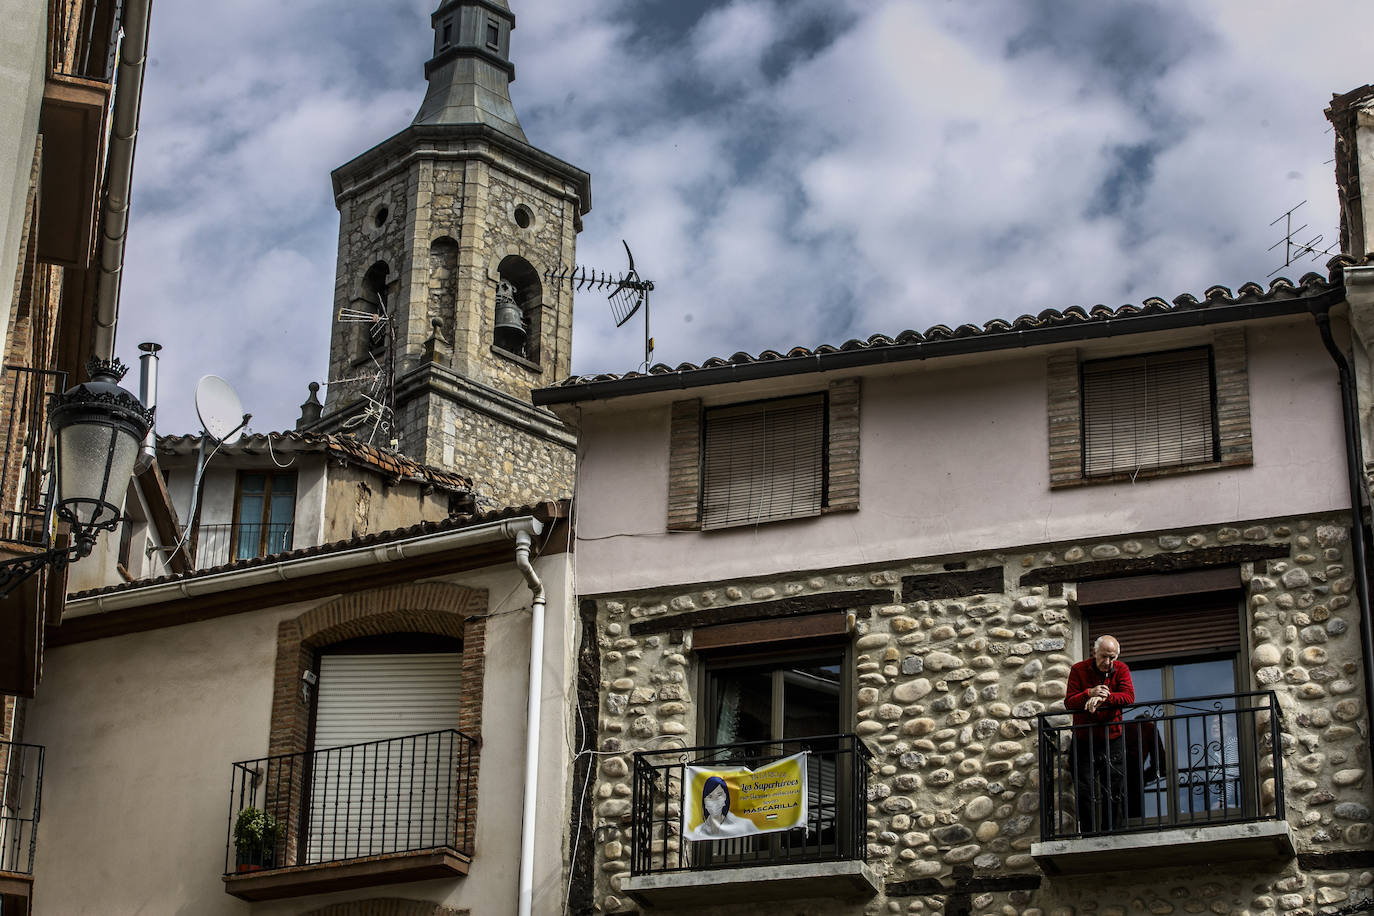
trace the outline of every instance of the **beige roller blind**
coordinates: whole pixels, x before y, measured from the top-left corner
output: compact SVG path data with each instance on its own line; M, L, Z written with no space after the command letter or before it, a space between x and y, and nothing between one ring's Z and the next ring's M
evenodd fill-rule
M1083 363L1082 374L1084 475L1095 476L1216 460L1210 349L1205 347Z
M461 662L459 653L399 653L393 654L321 655L314 741L316 750L387 739L407 735L458 728Z
M321 862L452 844L451 815L458 794L455 773L463 747L449 730L458 728L461 655L454 653L328 654L321 656L310 783L309 816L306 840L306 862Z
M714 528L820 514L824 498L825 426L825 396L816 395L710 410L705 416L702 516L703 527Z

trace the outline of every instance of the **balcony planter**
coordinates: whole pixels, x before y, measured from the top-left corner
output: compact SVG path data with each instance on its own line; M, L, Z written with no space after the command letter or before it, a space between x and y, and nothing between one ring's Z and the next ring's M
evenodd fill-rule
M275 868L275 847L280 831L279 821L271 814L255 807L249 807L240 811L235 822L233 836L236 853L236 870L241 873Z

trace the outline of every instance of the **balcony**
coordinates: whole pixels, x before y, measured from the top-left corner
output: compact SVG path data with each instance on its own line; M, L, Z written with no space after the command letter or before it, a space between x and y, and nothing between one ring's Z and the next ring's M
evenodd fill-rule
M233 764L224 878L228 894L255 902L381 884L466 875L475 837L477 741L455 730L446 730L311 752L276 756Z
M203 525L198 527L196 538L195 567L199 569L214 567L241 560L273 555L291 550L293 546L293 523L250 523Z
M0 484L3 494L3 526L0 530L0 542L46 548L50 546L49 518L52 501L53 477L51 473L53 449L45 418L48 399L65 388L66 373L6 364L3 379L7 402L2 406L5 441L3 460L0 464Z
M40 746L0 741L0 911L8 916L12 912L23 916L28 910L36 845L37 827L41 810L41 795L44 749Z
M1064 713L1038 716L1041 839L1030 852L1047 874L1091 873L1121 869L1123 861L1136 868L1219 861L1292 858L1295 849L1285 815L1281 752L1282 712L1272 691L1167 700L1124 707L1122 736L1110 740L1094 726L1073 726Z
M0 405L0 424L3 428L4 450L0 472L0 559L32 554L52 546L51 512L53 501L53 442L45 419L49 397L65 388L65 373L6 364L2 378L5 399ZM14 592L0 601L0 693L32 697L39 679L44 625L60 624L66 572L49 570L20 584Z
M855 735L842 735L635 753L631 813L631 875L621 883L625 892L645 906L674 906L803 898L866 898L875 895L879 881L867 865L865 814L871 753ZM686 840L682 800L687 768L759 767L804 751L807 777L807 812L803 828L710 841Z

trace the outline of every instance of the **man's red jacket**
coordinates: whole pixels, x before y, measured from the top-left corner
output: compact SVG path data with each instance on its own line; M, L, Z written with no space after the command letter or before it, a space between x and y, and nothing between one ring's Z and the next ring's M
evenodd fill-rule
M1073 711L1073 725L1078 726L1098 726L1091 729L1075 729L1075 734L1086 738L1089 731L1096 738L1118 738L1122 733L1122 706L1134 703L1135 695L1129 668L1120 660L1113 662L1112 670L1105 675L1097 669L1094 659L1090 658L1072 665L1067 682L1065 707ZM1093 713L1084 709L1092 688L1104 684L1108 687L1109 696Z

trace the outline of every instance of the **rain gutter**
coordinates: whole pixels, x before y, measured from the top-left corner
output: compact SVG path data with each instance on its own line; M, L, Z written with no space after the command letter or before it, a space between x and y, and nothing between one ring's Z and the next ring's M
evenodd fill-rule
M65 620L81 615L121 610L189 598L194 598L266 584L303 579L348 569L358 569L438 554L469 546L506 540L516 541L520 533L535 534L542 528L537 519L526 516L396 541L313 556L297 558L200 577L193 577L70 600L66 603Z
M1323 342L1337 368L1341 400L1351 517L1350 532L1354 570L1354 582L1360 620L1360 636L1366 716L1369 726L1366 732L1371 758L1374 759L1374 708L1370 701L1374 696L1374 631L1372 627L1366 537L1363 509L1367 494L1363 480L1364 472L1353 369L1346 355L1334 341L1330 326L1329 303L1320 306L1313 304L1312 314ZM1374 279L1374 268L1346 268L1347 281L1352 286L1367 288Z
M147 53L151 0L124 0L123 27L124 35L120 45L111 133L109 140L101 219L102 232L92 355L102 359L113 358L120 286L127 234L132 174Z

